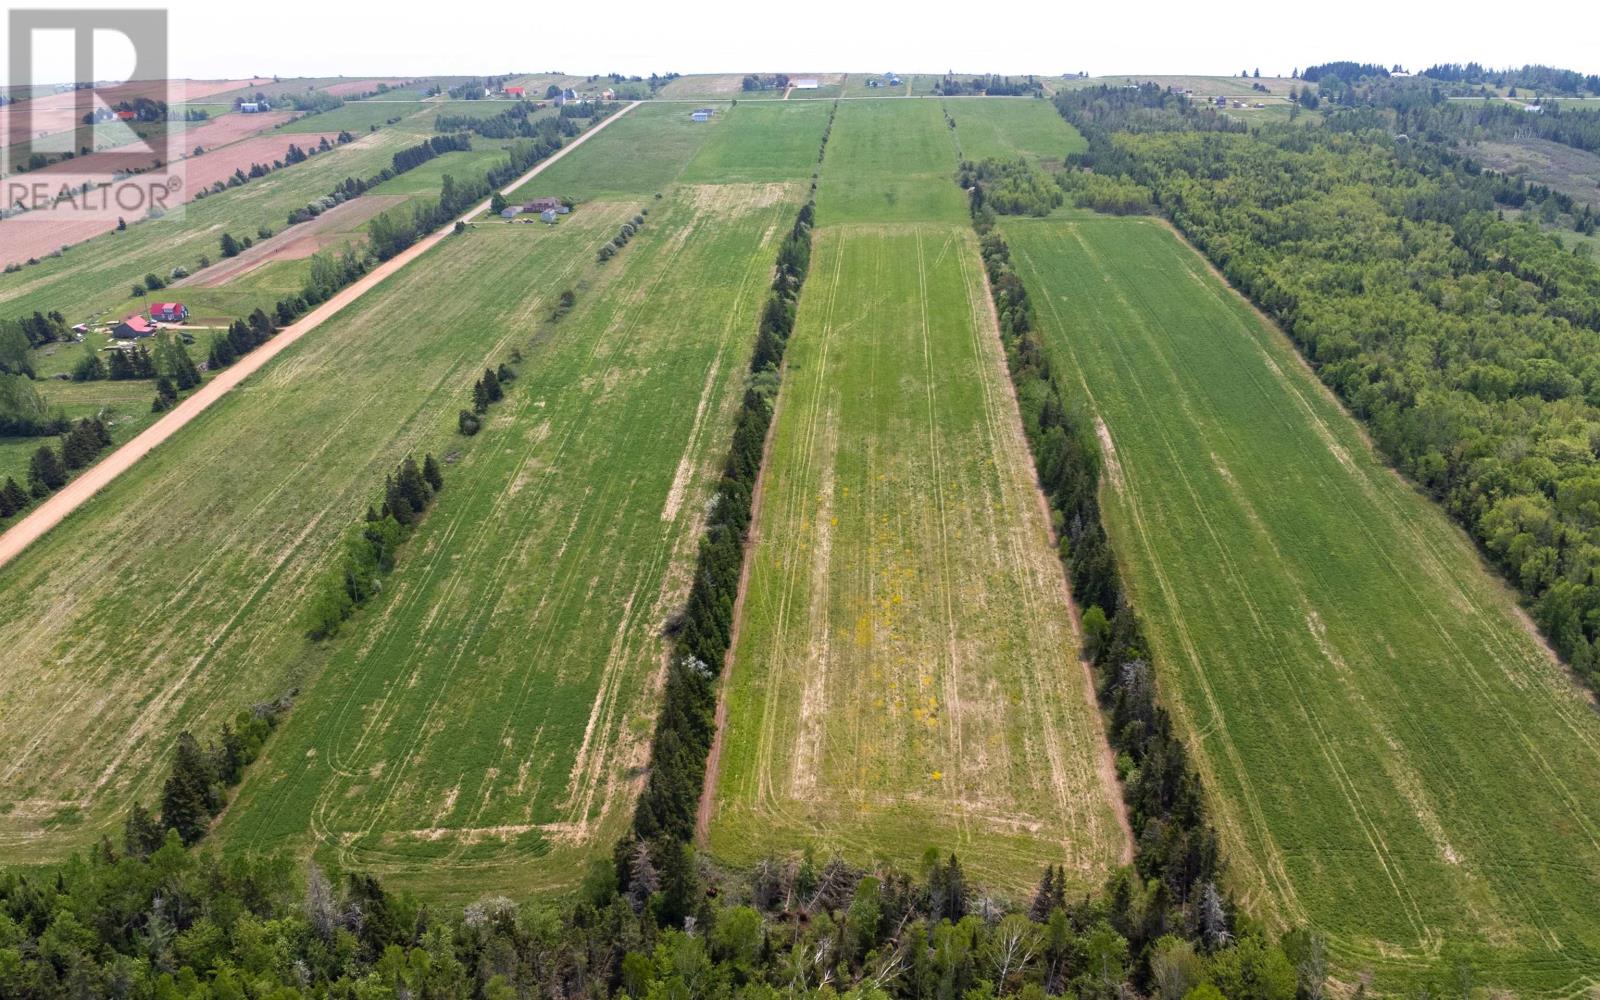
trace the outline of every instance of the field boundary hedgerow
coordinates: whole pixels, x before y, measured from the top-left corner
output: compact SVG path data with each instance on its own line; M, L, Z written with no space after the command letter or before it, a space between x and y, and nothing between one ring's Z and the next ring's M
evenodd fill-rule
M421 256L452 232L454 219L378 265L303 318L282 331L172 408L162 419L101 460L0 535L0 567L6 564L129 468L250 375L259 370L296 341L322 325L407 264ZM601 121L501 188L506 193L524 184L638 105L635 101ZM487 209L487 199L458 216L463 221Z
M777 256L771 294L763 311L748 370L752 379L769 373L771 380L751 385L740 410L721 485L715 495L696 561L694 581L682 621L677 622L660 713L650 751L649 777L635 809L633 838L658 842L656 853L666 856L693 839L715 777L708 764L721 731L718 717L726 719L717 678L728 672L736 626L735 609L740 603L748 563L756 491L768 453L787 343L794 326L797 301L809 271L817 183L814 175L808 196ZM816 163L821 164L831 132L835 105L823 130ZM619 856L636 848L626 839L618 844Z

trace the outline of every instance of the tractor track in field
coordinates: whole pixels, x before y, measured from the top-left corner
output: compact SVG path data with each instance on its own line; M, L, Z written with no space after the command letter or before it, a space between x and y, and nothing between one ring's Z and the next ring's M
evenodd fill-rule
M167 415L85 471L0 535L0 567L4 566L176 432L306 334L312 332L408 264L422 256L449 235L458 219L463 221L488 209L487 199L366 274L305 317L237 361L176 406ZM597 124L499 190L506 195L532 179L640 104L634 102Z

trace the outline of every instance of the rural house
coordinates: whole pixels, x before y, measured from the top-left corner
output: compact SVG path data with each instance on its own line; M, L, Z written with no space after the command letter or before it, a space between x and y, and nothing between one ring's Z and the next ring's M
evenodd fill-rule
M819 81L815 78L799 78L794 81L793 85L796 90L815 90L819 88Z
M176 323L182 322L188 318L189 312L184 304L177 302L154 303L150 308L150 318L155 321Z
M696 110L691 113L691 120L697 122L705 122L710 120L713 113L713 109L707 108L702 108Z
M157 332L157 327L144 317L135 315L126 319L113 328L111 335L114 339L129 340L152 336Z
M616 97L616 93L612 88L607 88L601 91L601 98L606 101L613 101Z
M540 197L524 204L522 211L530 213L541 213L545 211L557 211L564 207L563 202L558 197Z
M270 102L264 100L256 102L242 102L239 106L240 113L248 114L269 111L271 108Z
M503 89L506 96L511 98L520 99L525 95L525 89L521 86L508 86Z

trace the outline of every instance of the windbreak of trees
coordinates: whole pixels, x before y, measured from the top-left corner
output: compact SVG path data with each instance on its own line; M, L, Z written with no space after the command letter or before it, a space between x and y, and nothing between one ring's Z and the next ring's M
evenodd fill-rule
M1146 885L1153 926L1134 940L1143 945L1170 933L1213 949L1228 942L1240 917L1219 888L1221 865L1217 836L1207 816L1199 779L1165 709L1158 704L1148 642L1121 578L1099 509L1100 454L1092 420L1070 405L1038 334L1028 293L1012 267L1008 246L980 214L975 216L981 251L1000 323L1000 331L1040 484L1064 533L1060 547L1074 596L1082 609L1087 656L1092 660L1111 745L1132 765L1122 767L1123 791L1137 843L1134 865Z
M379 507L368 506L365 521L346 535L321 588L305 610L306 634L315 641L334 636L343 622L381 588L381 578L393 569L396 552L443 486L442 470L437 460L429 453L420 467L412 456L407 456L385 480L383 498Z
M657 850L671 853L691 839L713 733L717 683L727 655L753 503L782 370L782 359L794 324L797 301L809 269L814 202L806 202L779 251L776 276L760 319L744 399L736 422L734 436L699 549L690 597L680 618L672 624L672 651L662 705L652 744L649 777L635 811L634 833L642 841L663 841Z
M1519 68L1491 69L1473 61L1465 64L1452 63L1435 65L1423 70L1421 75L1439 81L1479 86L1483 85L1530 90L1541 93L1575 96L1585 92L1592 95L1600 95L1600 74L1585 75L1575 71L1542 65L1526 65Z
M1010 96L1043 95L1043 85L1035 76L1015 77L990 74L961 78L948 73L934 84L933 93L949 96L965 95Z

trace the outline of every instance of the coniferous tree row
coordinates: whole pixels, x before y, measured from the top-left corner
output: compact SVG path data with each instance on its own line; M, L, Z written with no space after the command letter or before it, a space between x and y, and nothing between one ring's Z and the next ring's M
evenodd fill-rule
M349 530L319 593L315 596L306 611L306 633L315 641L332 637L344 621L381 588L381 577L393 569L396 552L444 484L438 461L429 453L419 467L413 456L407 456L385 480L382 500L378 506L369 506L363 523Z
M635 812L633 835L659 859L675 857L691 838L714 727L716 683L727 655L754 496L781 376L783 355L795 321L796 305L809 268L816 182L812 181L810 199L800 210L777 255L776 273L760 319L743 402L737 418L733 439L698 552L694 576L686 606L672 630L672 656L652 744L649 775ZM825 127L821 159L838 103L834 103ZM635 850L624 840L618 851Z
M986 221L975 199L975 221L1011 375L1022 410L1023 423L1042 489L1063 532L1060 549L1074 596L1084 611L1085 648L1093 663L1110 743L1128 762L1122 787L1136 841L1134 864L1150 895L1139 902L1148 915L1144 925L1127 933L1136 956L1164 934L1176 934L1215 948L1233 934L1234 908L1218 887L1221 867L1217 835L1207 816L1200 781L1165 709L1159 705L1147 638L1122 582L1097 501L1101 460L1092 423L1068 404L1037 333L1027 291L1012 267L1008 246Z
M130 857L146 859L162 847L171 830L185 847L199 842L209 831L211 822L227 804L227 790L242 781L245 767L255 760L282 713L288 709L289 695L238 713L231 722L224 722L216 739L203 747L187 729L179 734L155 814L138 802L132 806L124 824L123 851Z

